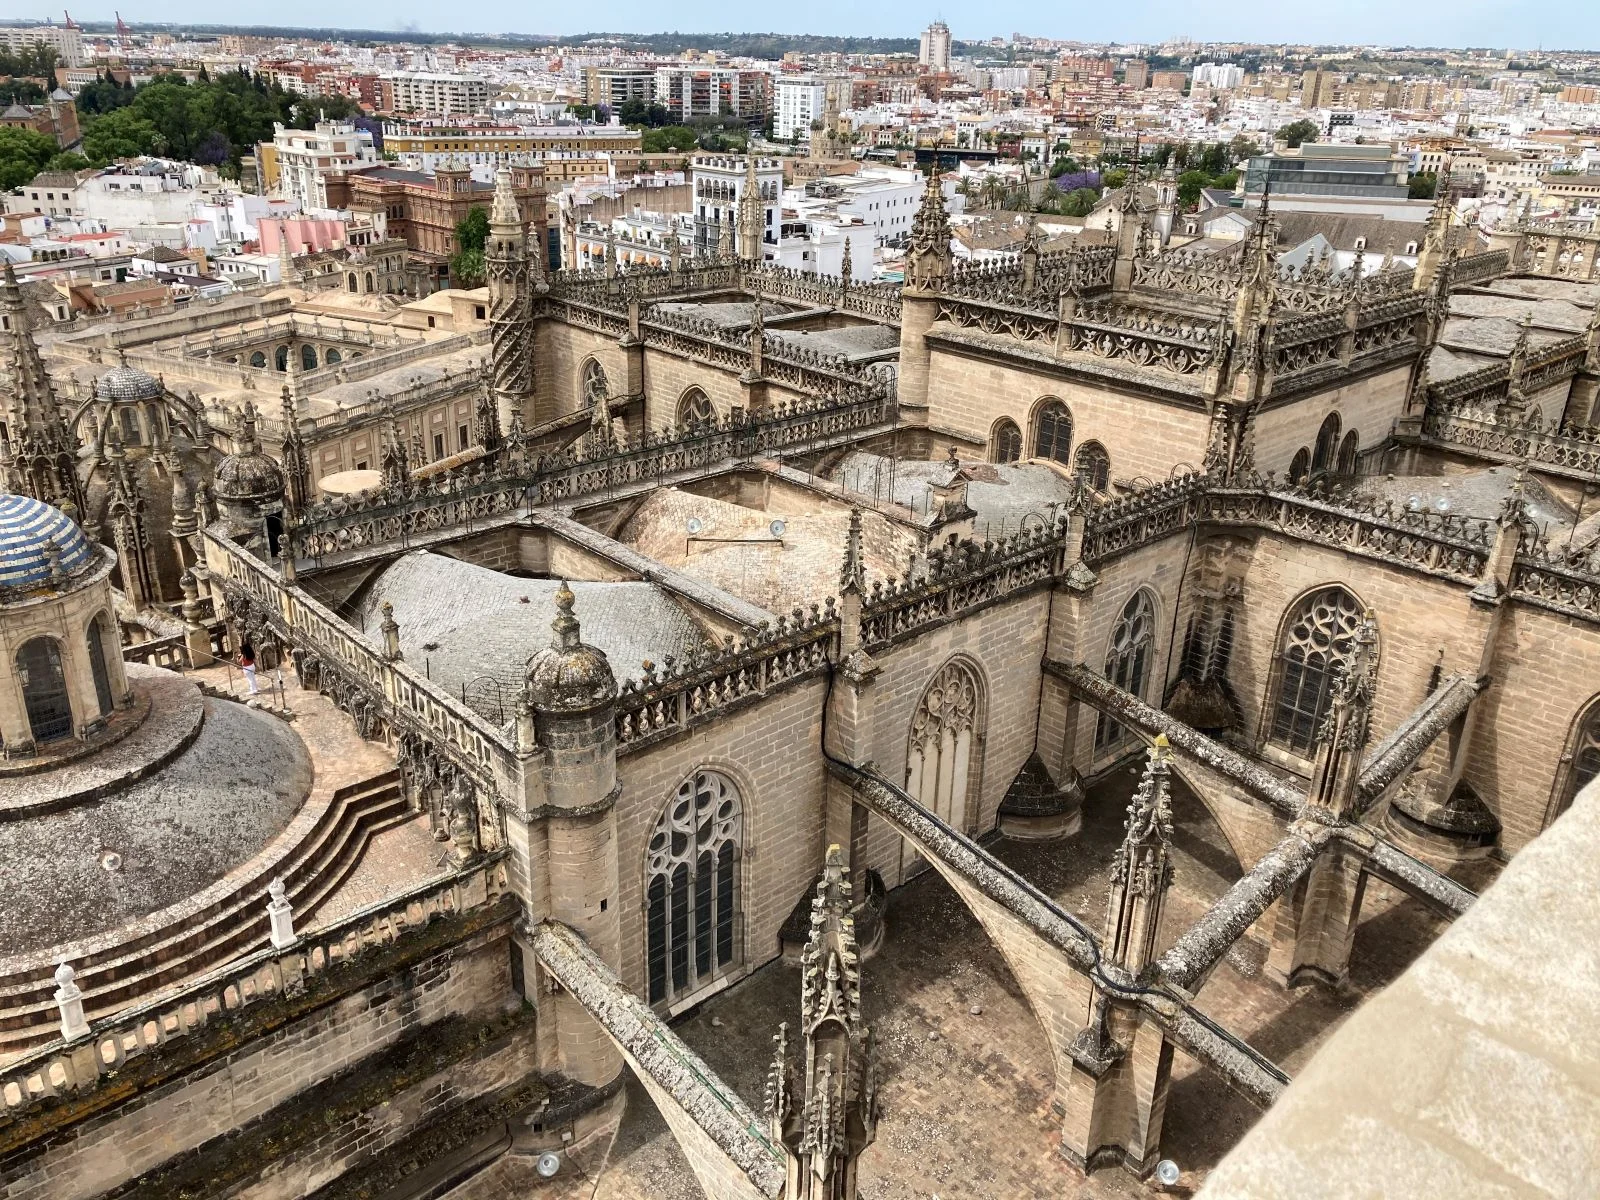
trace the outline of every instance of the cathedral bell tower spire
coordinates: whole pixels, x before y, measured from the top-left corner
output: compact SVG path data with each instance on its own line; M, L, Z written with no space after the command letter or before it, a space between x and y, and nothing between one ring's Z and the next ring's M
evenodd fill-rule
M497 173L485 256L490 296L491 357L491 384L500 428L508 428L513 412L522 412L533 394L531 306L527 232L513 189L511 170L502 168Z

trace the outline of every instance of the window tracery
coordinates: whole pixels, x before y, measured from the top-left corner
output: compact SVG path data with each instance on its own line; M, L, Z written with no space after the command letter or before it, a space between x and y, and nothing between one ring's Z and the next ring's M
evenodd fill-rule
M711 401L705 392L698 387L691 387L679 400L677 410L677 423L682 428L702 428L716 423L716 413Z
M1140 588L1125 604L1112 631L1104 667L1104 676L1116 686L1142 699L1148 680L1154 643L1156 621L1154 604L1148 591ZM1129 730L1106 714L1101 712L1096 724L1095 747L1097 752L1119 745L1127 739Z
M590 408L609 398L609 385L604 369L596 359L590 358L583 365L581 376L581 387L584 406Z
M1022 434L1017 424L1009 419L1002 419L995 425L991 442L991 458L994 463L1013 463L1020 460L1022 451Z
M1061 401L1052 399L1041 405L1036 418L1034 457L1053 460L1064 465L1070 465L1073 424L1069 410Z
M1353 656L1355 634L1363 616L1360 603L1344 587L1332 586L1315 591L1300 602L1284 629L1279 649L1281 664L1268 739L1301 756L1308 758L1314 748L1339 669L1345 666Z
M658 821L647 850L647 979L650 1004L666 1003L693 992L716 977L736 960L737 866L741 841L742 807L737 787L726 776L714 771L697 771L683 782Z
M911 722L906 791L953 829L964 830L967 823L968 795L974 764L974 741L980 717L981 687L971 670L959 661L951 661L941 668L925 691Z

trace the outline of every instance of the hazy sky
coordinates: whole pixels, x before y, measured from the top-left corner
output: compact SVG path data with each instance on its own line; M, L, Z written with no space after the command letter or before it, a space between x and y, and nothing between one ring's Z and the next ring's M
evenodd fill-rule
M1184 34L1201 40L1600 49L1600 3L1595 0L1305 0L1242 0L1204 5L1188 0L1132 0L1118 4L1056 5L1020 0L928 4L919 0L812 0L800 5L760 6L696 0L667 4L645 0L609 0L605 3L532 5L511 0L481 0L469 5L446 5L433 0L386 0L382 3L329 4L324 0L279 0L219 6L211 0L123 0L122 15L130 21L185 21L357 27L438 32L499 32L567 34L597 30L632 32L778 31L910 37L935 17L943 17L958 39L1025 34L1087 40L1159 40ZM76 19L112 19L112 8L72 6Z

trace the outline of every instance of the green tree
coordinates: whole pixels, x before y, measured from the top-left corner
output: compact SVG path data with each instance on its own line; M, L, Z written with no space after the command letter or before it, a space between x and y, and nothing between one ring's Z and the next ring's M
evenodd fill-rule
M118 109L97 118L89 125L82 139L83 153L95 164L104 165L119 159L155 153L164 148L159 130L130 107Z
M1062 200L1059 211L1064 215L1075 217L1086 217L1100 200L1100 193L1094 189L1085 187L1073 190Z
M1421 172L1410 177L1408 188L1408 196L1412 199L1433 199L1436 194L1438 180L1435 172Z
M470 289L483 286L486 278L484 254L482 250L460 250L450 259L450 274L452 287Z
M1241 134L1235 136L1227 145L1227 158L1229 166L1261 154L1260 146L1251 139Z
M57 154L46 163L45 170L52 171L77 171L87 169L92 165L84 155L74 152Z
M642 148L646 153L659 154L675 151L688 151L697 148L699 144L699 136L693 128L678 125L646 130L641 137Z
M1226 170L1230 164L1227 147L1222 143L1218 142L1207 145L1202 152L1199 169L1215 176L1220 174Z
M0 191L9 191L26 183L39 173L56 154L58 149L53 139L30 129L0 125Z
M1212 186L1213 178L1201 170L1185 171L1177 179L1179 203L1186 209L1194 209L1200 200L1201 189Z
M1301 119L1278 128L1275 137L1283 140L1288 147L1297 148L1303 144L1317 142L1320 129L1317 123L1309 119Z
M1115 168L1103 173L1102 182L1106 187L1114 189L1122 187L1127 182L1128 174L1127 169Z
M485 248L489 232L489 223L487 211L482 208L475 208L463 219L457 223L455 230L455 240L459 251L477 252L481 253Z

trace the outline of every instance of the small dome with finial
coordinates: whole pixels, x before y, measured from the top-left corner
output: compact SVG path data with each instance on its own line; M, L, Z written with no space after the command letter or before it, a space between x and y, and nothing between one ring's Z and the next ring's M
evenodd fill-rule
M285 475L280 465L262 450L256 432L257 413L252 403L247 402L240 418L240 431L237 450L221 459L215 471L215 494L220 503L236 502L257 503L282 497L285 487Z
M537 652L529 659L527 676L530 700L536 709L547 711L580 712L609 704L617 696L617 684L605 652L581 642L579 622L574 613L575 596L564 579L556 595L557 616L552 623L554 634L550 647Z

